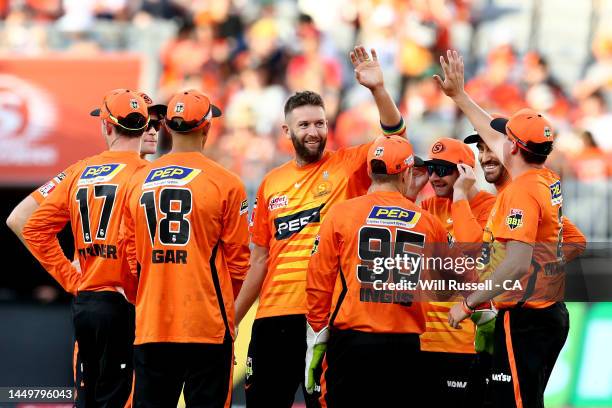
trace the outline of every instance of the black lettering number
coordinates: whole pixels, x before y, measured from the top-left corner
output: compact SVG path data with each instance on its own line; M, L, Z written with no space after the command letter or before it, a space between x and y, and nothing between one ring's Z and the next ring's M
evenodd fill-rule
M192 205L192 194L190 190L178 188L166 188L161 191L159 198L159 209L163 216L159 221L159 242L165 245L177 245L182 246L188 243L190 236L190 224L189 219L185 217L191 213ZM140 201L141 206L144 207L150 236L152 245L154 244L157 230L157 211L155 205L155 191L147 191L142 194Z
M79 207L81 219L82 231L83 235L83 239L85 243L91 243L92 241L90 227L89 218L88 195L88 187L83 187L78 190L76 195L76 199L79 203Z
M394 256L400 256L403 263L404 255L415 265L416 260L421 257L421 252L412 252L407 249L411 246L423 249L425 245L425 235L407 230L397 229L396 234L394 253ZM418 263L418 269L408 273L402 272L402 269L393 268L393 282L398 283L403 280L410 281L416 283L419 279L421 268L421 263Z
M140 206L144 207L146 220L147 220L148 229L151 242L153 246L156 234L157 222L157 218L155 200L155 191L147 191L142 194L140 201Z
M106 237L108 232L107 231L114 205L115 197L117 189L117 185L96 185L94 188L94 196L97 198L103 198L104 200L103 209L100 218L96 235L96 239L104 240Z
M104 201L96 234L96 240L104 240L108 233L108 227L114 206L115 196L116 198L117 185L107 185L103 184L94 186L94 198L103 198ZM81 220L83 239L85 243L92 243L90 217L88 202L89 187L82 187L77 191L76 198L79 204L79 209Z
M375 262L375 259L385 259L391 257L391 232L388 228L370 227L361 227L359 234L359 244L358 253L359 257L362 261ZM386 282L389 276L389 270L382 265L383 271L380 273L375 273L374 268L366 265L359 265L357 268L358 279L363 282L372 282L379 280Z
M389 258L394 258L394 266L395 264L395 258L399 256L403 265L405 256L414 267L415 261L421 256L419 252L412 252L408 250L410 246L422 249L425 244L425 235L411 231L400 229L396 229L394 244L392 241L392 233L388 228L376 227L369 227L362 227L359 232L359 246L358 253L359 257L362 261L366 261L369 265L359 265L357 268L358 279L362 282L369 283L379 280L383 282L387 282L390 276L393 276L393 282L398 284L401 280L414 281L418 281L422 264L420 262L416 264L418 269L412 270L407 273L399 269L394 267L390 269L385 267L384 261ZM378 264L376 269L383 271L377 274L374 267L375 261Z

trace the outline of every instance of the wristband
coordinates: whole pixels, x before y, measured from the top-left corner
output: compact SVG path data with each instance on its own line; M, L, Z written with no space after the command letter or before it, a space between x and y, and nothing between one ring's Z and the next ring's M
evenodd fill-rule
M462 308L463 310L466 314L471 315L476 311L467 304L467 300L463 300L462 304L461 302Z

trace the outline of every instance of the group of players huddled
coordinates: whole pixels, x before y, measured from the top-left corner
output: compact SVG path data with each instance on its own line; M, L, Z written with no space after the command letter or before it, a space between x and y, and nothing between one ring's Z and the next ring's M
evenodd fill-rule
M370 90L380 113L381 134L373 142L333 152L325 150L328 129L323 99L313 91L298 92L286 101L282 131L295 147L295 158L269 172L260 184L249 223L247 195L241 179L206 157L204 148L210 128L221 112L200 90L177 92L166 105L154 104L146 94L124 89L111 90L92 114L99 117L108 150L75 163L27 197L13 211L6 222L50 274L74 297L72 308L76 342L75 382L78 407L176 407L182 391L187 407L230 407L237 326L259 298L248 351L245 385L247 407L290 407L301 383L307 407L543 407L543 392L568 333L569 316L559 294L563 290L562 265L585 249L585 236L563 215L560 179L543 165L553 146L551 124L539 113L524 108L508 118L489 116L464 92L463 58L451 50L439 60L445 77L433 76L444 93L449 96L477 130L463 141L445 138L435 141L426 160L414 156L403 119L386 89L376 53L357 46L350 55L358 82ZM460 292L460 298L419 299L410 294L380 289L379 283L397 284L428 277L476 282L489 279L492 289ZM479 256L485 267L461 273L451 270L372 268L380 258L447 254ZM157 133L163 124L172 138L172 151L149 163L143 157L156 151ZM56 235L70 222L75 245L73 262L63 253ZM476 188L476 156L468 144L475 144L486 181L494 185L498 195ZM416 198L428 181L436 194L416 205ZM503 282L515 280L523 290L510 295Z

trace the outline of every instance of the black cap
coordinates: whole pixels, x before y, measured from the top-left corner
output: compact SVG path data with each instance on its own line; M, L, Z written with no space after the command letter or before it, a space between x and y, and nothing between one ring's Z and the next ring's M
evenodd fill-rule
M478 133L475 133L468 136L464 139L464 143L467 144L474 144L482 141L482 139Z

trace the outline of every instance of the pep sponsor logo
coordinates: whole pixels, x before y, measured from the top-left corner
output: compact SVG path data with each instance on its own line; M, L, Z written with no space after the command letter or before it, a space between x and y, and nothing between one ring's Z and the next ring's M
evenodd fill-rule
M288 238L295 234L299 233L304 227L310 223L316 222L320 222L320 212L324 205L325 204L320 205L320 206L284 216L276 218L274 222L276 230L275 237L278 240L283 240Z
M143 188L148 188L167 185L178 186L182 186L187 184L194 179L197 175L201 173L201 169L196 169L172 165L164 167L152 169L147 176L143 184Z
M124 164L103 164L101 165L97 165L87 166L84 170L78 182L78 185L83 185L107 182L113 179L126 165Z
M374 206L371 211L366 221L368 224L381 225L398 226L408 228L414 227L418 222L421 216L421 213L404 209L400 207L396 207Z

